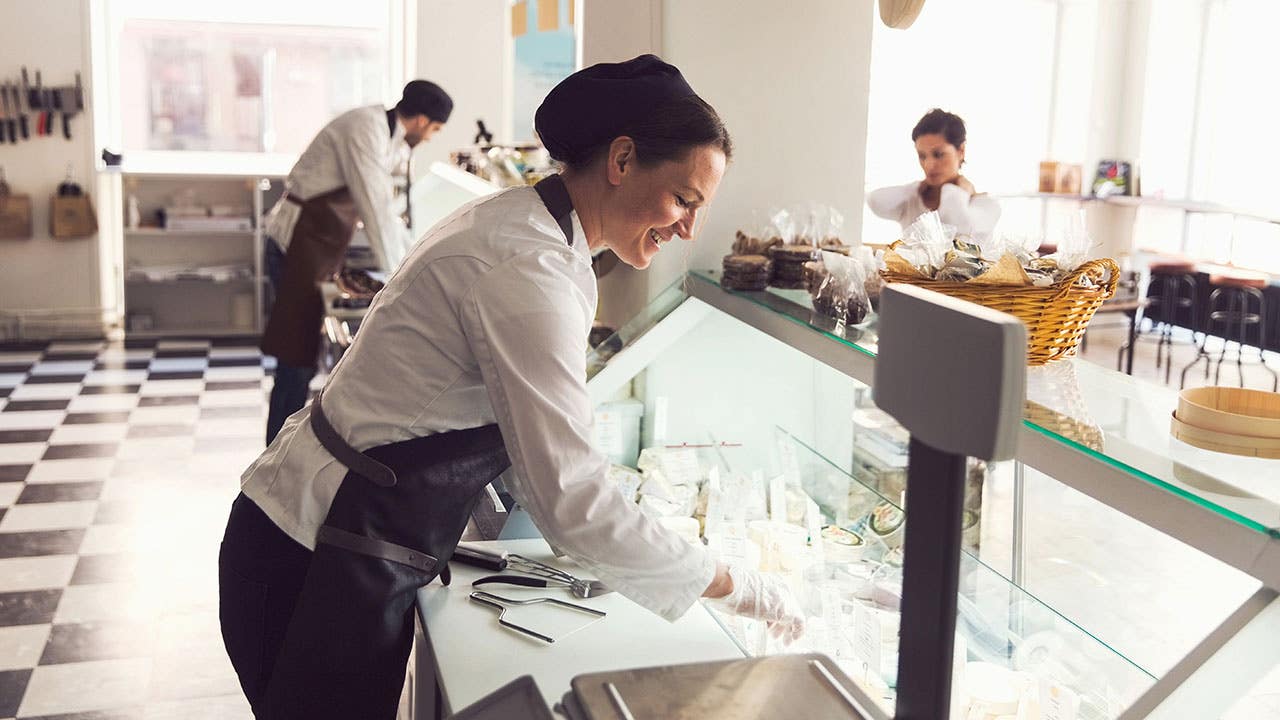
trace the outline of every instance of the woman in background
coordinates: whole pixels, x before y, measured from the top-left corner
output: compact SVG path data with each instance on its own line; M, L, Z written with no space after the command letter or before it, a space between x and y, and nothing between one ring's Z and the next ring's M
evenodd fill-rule
M872 212L883 218L898 221L904 230L923 213L935 210L939 212L941 222L955 227L957 234L981 238L989 237L1000 216L1000 204L988 195L976 192L972 183L959 173L965 157L966 128L963 120L957 115L935 108L926 113L915 126L911 135L925 177L923 181L882 188L870 193L866 201Z

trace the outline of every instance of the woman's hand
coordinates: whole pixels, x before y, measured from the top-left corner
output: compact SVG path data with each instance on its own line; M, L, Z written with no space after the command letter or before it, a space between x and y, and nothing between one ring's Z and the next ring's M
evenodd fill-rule
M953 179L948 182L956 185L971 195L976 194L976 190L973 184L966 178L962 174Z
M918 193L925 207L929 210L937 210L940 204L940 187L931 185L926 181L922 181L918 188Z
M804 617L797 602L786 583L779 578L720 563L717 568L716 577L702 595L710 598L723 609L733 614L764 621L771 635L789 645L804 633Z

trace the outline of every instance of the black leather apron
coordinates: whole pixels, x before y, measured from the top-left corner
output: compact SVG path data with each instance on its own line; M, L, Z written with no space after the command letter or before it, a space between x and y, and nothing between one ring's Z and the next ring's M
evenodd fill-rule
M299 599L269 681L265 701L268 719L306 719L395 718L413 635L413 614L417 590L438 576L448 585L448 562L485 487L510 465L497 424L425 436L357 452L335 431L324 413L323 393L311 404L310 425L323 446L349 470L338 490L317 540ZM572 245L571 204L560 177L552 175L535 188Z

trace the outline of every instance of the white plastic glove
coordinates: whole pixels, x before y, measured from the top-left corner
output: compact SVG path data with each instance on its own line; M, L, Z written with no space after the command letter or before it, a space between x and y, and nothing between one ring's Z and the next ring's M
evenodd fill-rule
M734 586L729 594L711 601L729 612L766 622L770 634L788 645L804 633L804 616L798 603L787 584L776 576L766 575L739 567L730 565L727 570Z

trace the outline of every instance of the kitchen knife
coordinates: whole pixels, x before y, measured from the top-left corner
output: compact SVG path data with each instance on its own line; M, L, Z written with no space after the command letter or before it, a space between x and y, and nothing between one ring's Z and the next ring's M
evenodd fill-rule
M7 84L0 86L0 107L2 107L2 112L0 112L0 143L7 141L14 143L17 142L16 124L12 112Z
M506 569L507 561L504 553L493 552L460 543L456 548L451 559L460 563L495 571L500 571Z
M9 85L9 90L12 96L14 102L15 110L18 116L19 127L21 132L22 140L28 140L30 135L29 131L28 118L24 105L23 95L17 83L16 82Z

